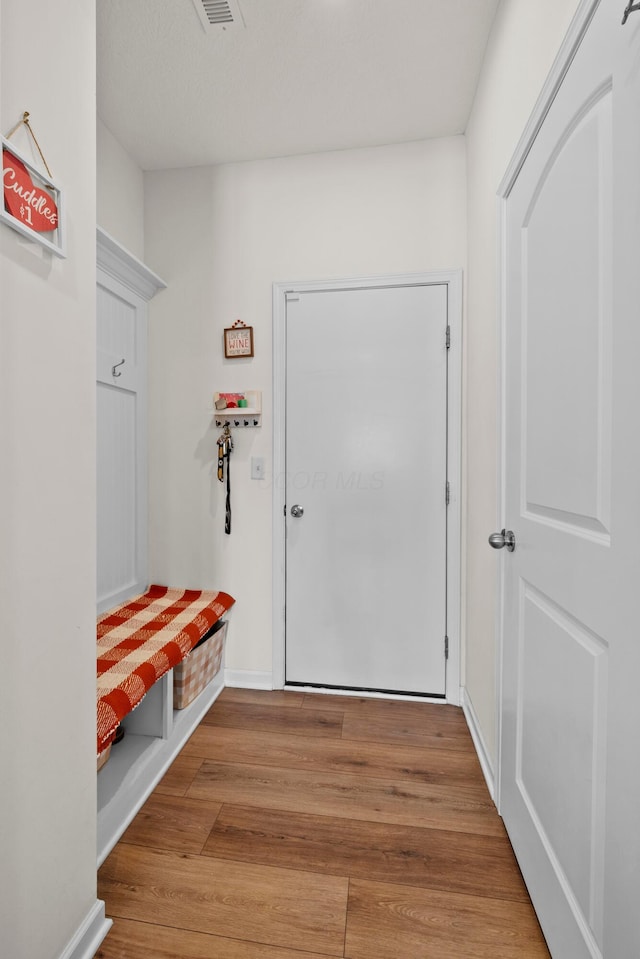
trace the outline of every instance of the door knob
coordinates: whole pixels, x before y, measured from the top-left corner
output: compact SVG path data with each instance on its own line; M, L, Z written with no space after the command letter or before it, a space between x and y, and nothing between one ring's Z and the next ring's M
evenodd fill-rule
M490 535L488 541L492 548L499 549L506 547L509 552L515 551L516 541L514 531L503 529L498 533L494 533Z
M292 517L298 518L302 517L304 513L303 507L299 505L293 505L290 510Z

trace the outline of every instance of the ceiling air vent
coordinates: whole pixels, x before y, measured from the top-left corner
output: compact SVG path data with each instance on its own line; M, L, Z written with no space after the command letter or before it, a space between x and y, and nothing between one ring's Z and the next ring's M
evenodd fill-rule
M206 32L222 32L244 27L244 23L238 0L192 0Z

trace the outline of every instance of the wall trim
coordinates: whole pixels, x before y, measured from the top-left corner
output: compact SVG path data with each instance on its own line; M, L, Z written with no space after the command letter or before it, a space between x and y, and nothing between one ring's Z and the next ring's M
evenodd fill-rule
M242 688L272 690L273 688L273 681L272 672L238 669L239 670L225 668L224 674L225 686Z
M133 292L142 297L143 301L149 301L159 291L166 288L167 284L109 234L98 226L96 230L97 248L97 266L119 281L123 283Z
M463 711L481 767L491 797L495 802L495 779L493 763L490 757L475 710L466 690L461 688L461 698Z
M497 262L498 368L498 395L497 399L498 435L497 449L498 453L497 474L498 479L497 506L498 528L506 527L505 507L506 477L506 287L506 220L508 199L517 178L600 3L600 0L581 0L520 139L498 188L496 196L498 239ZM496 643L496 770L495 801L499 811L501 804L503 682L504 610L504 571L505 557L498 558L499 568L497 588Z
M447 567L447 631L449 638L449 656L446 667L446 702L460 706L461 656L461 535L462 485L461 462L462 440L462 269L429 272L344 278L312 282L279 282L273 284L273 476L285 474L286 362L286 293L362 288L446 284L448 289L448 319L451 330L451 345L448 362L448 475L450 486L450 505L448 515ZM274 482L272 507L273 523L273 601L272 606L273 666L272 670L273 688L282 689L285 684L285 532L283 518L285 491Z
M65 949L60 955L59 959L92 959L103 941L114 921L105 917L105 903L101 900L96 900L94 904Z

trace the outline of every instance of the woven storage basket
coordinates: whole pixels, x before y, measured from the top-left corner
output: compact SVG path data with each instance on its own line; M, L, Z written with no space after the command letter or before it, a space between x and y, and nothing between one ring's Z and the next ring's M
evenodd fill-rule
M111 743L97 756L97 771L99 771L106 763L109 758L111 750Z
M227 626L227 621L219 621L214 627L210 634L198 643L191 652L173 671L173 704L175 709L182 709L189 705L217 674L220 670Z

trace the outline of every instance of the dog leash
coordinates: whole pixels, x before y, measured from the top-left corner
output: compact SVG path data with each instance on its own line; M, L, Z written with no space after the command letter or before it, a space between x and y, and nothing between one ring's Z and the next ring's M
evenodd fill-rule
M225 512L225 534L231 534L231 498L230 475L230 458L233 447L233 441L231 435L229 424L225 423L224 429L217 442L218 452L218 463L217 474L219 482L224 482L225 474L225 458L226 460L226 489Z

